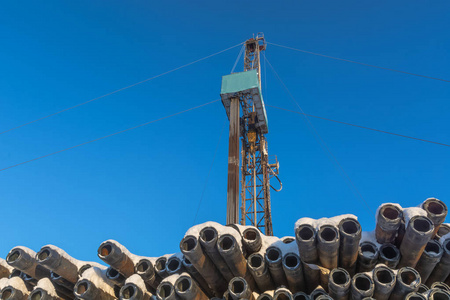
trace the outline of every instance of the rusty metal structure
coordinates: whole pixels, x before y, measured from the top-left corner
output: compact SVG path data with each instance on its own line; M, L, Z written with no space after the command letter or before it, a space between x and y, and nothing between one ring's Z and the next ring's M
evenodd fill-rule
M276 177L281 187L281 182L278 177L279 165L276 155L269 162L268 148L266 136L268 132L268 122L261 90L261 74L260 53L266 49L264 35L260 33L244 43L245 52L244 61L244 72L231 74L223 77L221 95L222 101L230 121L227 202L227 224L234 224L238 222L239 214L239 202L240 204L240 224L255 226L267 235L273 235L272 220L271 216L270 179Z

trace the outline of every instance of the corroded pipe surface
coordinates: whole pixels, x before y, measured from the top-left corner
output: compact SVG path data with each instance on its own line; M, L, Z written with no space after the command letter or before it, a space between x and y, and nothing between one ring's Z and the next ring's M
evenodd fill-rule
M229 282L228 289L230 296L235 300L242 299L240 298L255 300L253 296L253 293L251 289L246 280L242 277L235 277Z
M407 266L411 267L415 267L421 256L428 242L431 238L433 234L434 230L434 226L430 219L426 217L422 216L413 216L409 221L402 243L400 247L401 257L398 268L406 267Z
M339 234L341 242L340 241L339 256L339 266L347 270L350 275L354 275L356 270L356 266L358 255L359 245L361 238L361 228L360 224L356 219L350 218L344 218L339 224Z
M378 210L375 234L377 242L381 244L388 243L393 243L395 239L402 220L402 211L396 205L390 204L383 204Z
M17 269L34 278L38 280L46 277L50 277L50 271L44 267L38 264L38 262L36 259L36 252L26 247L19 246L10 250L6 258L7 263L12 267Z
M424 251L419 260L415 268L419 273L421 277L422 282L426 282L433 270L440 260L444 252L442 245L438 241L434 240L430 240L427 244Z
M204 251L209 257L215 265L226 281L230 281L234 276L221 254L219 253L217 244L218 240L218 233L217 229L211 226L208 226L203 228L200 232L199 236L199 240L202 246Z
M401 255L399 250L395 245L388 243L381 245L379 249L379 258L378 262L382 264L384 264L390 268L395 269L399 263Z
M353 277L351 287L351 291L352 299L355 300L360 300L366 297L372 297L372 296L374 292L374 283L371 277L364 273L358 273Z
M260 291L271 290L275 288L274 284L271 277L268 267L263 256L259 253L252 253L248 258L247 262L248 268L252 275Z
M349 293L351 285L351 278L349 272L342 268L336 268L331 271L329 279L328 288L329 295L336 300L345 300L349 299Z
M422 207L427 213L428 218L431 220L434 225L433 237L438 231L440 226L443 222L444 222L448 212L448 209L444 202L438 199L434 198L429 198L423 202Z
M17 276L11 278L6 281L5 285L0 292L0 299L5 300L26 300L29 294L29 292L22 278L21 278Z
M377 247L374 243L366 241L360 244L359 248L358 253L357 272L365 272L372 271L375 266L377 263L379 256L379 251Z
M372 276L374 283L374 291L373 298L380 300L388 300L396 284L396 276L392 269L384 265L377 265L373 271L373 276Z
M176 281L174 285L176 294L182 299L187 300L209 300L208 296L204 293L191 276L187 273L182 273Z
M426 283L427 286L431 286L434 282L438 282L438 281L442 282L446 280L446 278L450 276L450 239L446 239L442 244L444 252L439 263L436 266L430 275Z
M51 245L43 246L40 251L36 255L36 259L40 265L41 265L60 275L60 276L73 283L76 283L78 279L78 267L77 265L79 261L75 259L70 256L63 250L55 246Z
M134 274L128 278L125 283L120 290L119 295L120 300L130 299L131 300L151 300L152 294L147 290L146 285L142 277L138 274Z
M301 224L296 230L295 234L296 240L299 250L300 255L305 263L317 263L319 258L317 251L316 240L316 231L312 225L308 224Z
M98 249L98 257L106 263L114 268L126 276L131 276L134 272L134 264L132 259L133 255L122 245L118 242L114 240L107 240L100 245Z
M339 233L336 227L331 225L322 225L317 234L317 246L319 257L320 262L322 266L331 270L332 269L337 268L339 259L339 248L340 244Z
M265 256L265 260L268 265L270 273L276 287L284 286L288 286L288 283L283 269L282 262L282 254L281 250L277 247L273 246L271 246L267 248Z
M295 293L300 291L304 291L305 288L302 264L300 258L297 254L293 253L288 253L283 257L283 261L282 266L287 280L288 286L292 293Z
M273 296L273 300L293 300L293 295L289 289L282 287L276 289Z
M420 275L416 270L410 267L404 267L399 270L397 274L397 282L395 287L391 295L390 300L403 300L405 296L409 293L417 291L421 283Z

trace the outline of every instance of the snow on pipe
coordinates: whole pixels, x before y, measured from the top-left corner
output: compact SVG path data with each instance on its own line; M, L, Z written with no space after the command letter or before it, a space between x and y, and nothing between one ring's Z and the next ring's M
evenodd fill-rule
M384 264L390 268L395 269L399 263L401 255L399 249L394 245L390 243L386 243L386 244L381 245L379 249L379 263Z
M435 239L439 240L441 238L445 235L450 232L450 224L447 224L443 223L445 224L441 224L435 236Z
M372 271L376 264L377 264L379 256L379 251L377 247L374 243L367 241L365 241L360 244L358 251L358 253L357 272L362 273L360 272L365 272Z
M2 278L9 277L13 269L4 259L0 258L0 279Z
M442 243L444 253L443 254L439 262L435 267L430 275L427 280L426 283L427 286L431 286L434 282L444 282L450 275L450 238L449 238Z
M318 256L316 242L316 231L314 227L310 224L303 224L296 228L295 233L296 240L298 247L300 255L305 263L318 263Z
M349 272L343 268L336 268L331 271L329 279L328 288L329 294L333 299L338 300L346 300L349 298L349 294L351 283L351 278Z
M182 252L200 274L205 280L210 288L215 292L216 296L222 295L225 290L226 290L227 284L223 277L222 277L213 263L205 254L202 249L196 237L192 235L186 235L182 240L180 244L180 248Z
M96 267L91 267L84 272L81 278L75 285L74 290L74 294L77 298L81 299L90 300L94 299L99 300L111 300L116 299L116 295L114 289L114 284L106 278L106 270L102 270Z
M246 247L248 251L248 253L254 253L259 252L262 246L262 237L260 232L257 228L252 226L249 226L242 232L243 242Z
M75 298L72 292L68 290L62 291L60 287L56 285L48 278L41 278L38 282L31 293L30 293L27 300L50 300L71 299Z
M50 277L50 271L44 267L40 265L36 259L36 252L26 247L18 246L11 249L6 258L6 262L12 267L19 270L28 275L38 280L46 277Z
M376 225L375 234L377 242L381 244L388 243L393 243L399 229L401 225L402 219L402 213L401 208L397 205L388 203L381 205L377 212L376 221Z
M391 295L390 300L403 300L406 295L411 292L415 292L418 290L421 283L421 279L419 273L414 269L410 267L404 267L399 269L397 275L397 281L394 289Z
M422 282L426 282L431 273L437 264L440 260L444 252L442 245L438 241L434 240L430 240L427 244L424 251L419 260L415 268L419 273L421 277Z
M345 218L341 220L338 226L339 230L340 241L339 258L339 266L347 270L350 275L354 275L356 270L356 264L358 256L359 245L361 238L361 226L359 222L355 219L351 218Z
M388 300L396 284L396 276L393 270L385 265L377 265L373 271L372 275L374 283L374 291L373 298L381 300Z
M365 273L358 273L352 278L351 291L351 295L353 300L361 300L366 297L372 297L374 292L374 283L371 277Z
M323 287L319 285L311 292L309 297L310 297L311 300L316 299L320 296L323 295L328 295L324 288Z
M434 230L434 226L431 220L424 216L416 215L410 219L408 225L407 225L405 234L400 247L401 258L397 268L408 267L415 267L421 256L428 242L431 238L433 234Z
M304 281L305 282L303 274L303 269L300 257L295 253L287 253L283 258L282 266L287 280L288 286L292 293L296 293L305 289Z
M202 229L199 234L199 240L201 245L202 245L205 252L215 265L226 281L230 281L234 277L232 273L224 259L220 253L219 253L217 245L218 239L219 234L217 229L212 226L207 226Z
M319 257L320 262L322 266L331 270L338 267L339 251L340 242L338 229L332 225L324 225L319 228L317 235L317 246Z
M303 292L298 292L293 295L293 300L310 300L309 295ZM270 300L269 298L268 300Z
M282 287L276 289L273 296L273 300L293 300L293 295L289 289Z
M416 292L412 292L408 294L407 294L405 298L403 299L408 300L425 300L428 298L426 297L420 293Z
M98 249L98 257L106 263L114 268L127 277L133 275L135 266L133 261L134 255L129 252L127 248L126 248L118 242L114 240L107 240L100 245Z
M119 287L122 287L124 284L126 279L124 275L114 268L110 266L106 271L105 274L106 278L107 278L115 285Z
M175 282L174 286L176 294L182 299L187 300L209 300L208 296L204 293L194 280L188 273L184 272L178 278Z
M213 292L210 288L205 280L198 271L184 255L182 261L184 267L191 276L197 283L199 286L203 291L210 298L212 298L214 294Z
M220 254L224 259L231 271L234 276L238 277L242 277L245 279L251 290L255 290L255 281L247 267L247 262L244 256L241 245L238 242L236 236L230 233L221 234L218 240L217 244L218 250Z
M76 283L78 279L78 266L80 262L69 255L63 250L58 247L51 245L43 246L40 251L36 255L36 259L39 264L47 268L56 273L65 279L72 283Z
M263 256L259 253L253 253L248 257L247 264L248 268L252 275L260 291L269 290L273 290L275 287L273 282L267 265Z
M5 300L24 300L28 298L29 292L22 278L15 276L16 277L9 278L6 282L0 293L0 299Z
M447 205L446 207L445 203L438 199L434 198L429 198L422 203L422 207L427 213L428 218L431 220L434 225L433 237L438 231L440 226L443 222L444 222L448 212Z
M265 260L268 266L271 277L276 287L285 286L289 286L283 269L282 262L282 252L277 246L271 246L266 249Z
M151 300L152 294L147 290L146 285L142 277L137 274L133 274L126 280L124 284L121 288L119 294L119 299L122 300L128 299L133 300Z
M229 282L228 289L229 294L232 298L232 299L236 300L244 298L245 299L255 300L253 296L253 293L249 285L246 280L242 277L235 277Z

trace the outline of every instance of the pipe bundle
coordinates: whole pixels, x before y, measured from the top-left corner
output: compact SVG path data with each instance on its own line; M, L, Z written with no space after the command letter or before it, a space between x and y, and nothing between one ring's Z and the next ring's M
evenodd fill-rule
M419 207L405 208L393 203L382 204L376 212L376 229L372 232L364 232L355 215L345 215L322 219L300 218L295 225L293 235L280 238L262 234L256 227L235 224L224 226L214 222L208 222L191 227L181 240L179 253L153 257L135 255L115 240L108 240L100 244L97 256L107 265L77 260L56 246L46 245L37 252L22 246L11 249L5 260L0 259L0 300L17 300L95 299L170 300L242 299L257 300L348 299L392 299L450 299L450 224L443 224L447 213L447 206L439 199L431 198L424 201Z

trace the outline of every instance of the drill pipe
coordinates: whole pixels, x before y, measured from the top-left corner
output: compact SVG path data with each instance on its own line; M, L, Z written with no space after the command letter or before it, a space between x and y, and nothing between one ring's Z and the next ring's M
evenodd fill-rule
M443 223L445 224L441 224L435 236L435 239L439 240L441 238L445 235L450 232L450 224L449 224Z
M374 292L374 283L371 277L364 273L359 273L355 274L352 280L351 289L351 295L353 300L360 300L366 297L372 297L372 296Z
M289 288L293 294L294 293L304 290L305 286L304 282L305 282L304 278L302 265L300 257L294 253L287 253L283 258L282 266L286 277Z
M217 244L218 240L218 233L217 229L211 226L203 228L200 232L199 237L200 244L202 245L204 251L209 257L215 265L226 281L230 281L234 277L230 269L221 254L219 253Z
M182 262L182 258L183 256L180 252L179 254L175 254L170 257L167 261L166 266L166 272L170 275L176 274L180 274L184 272L184 268Z
M399 262L401 257L399 249L394 245L389 243L388 243L381 245L379 249L379 263L384 264L390 268L395 269Z
M154 266L155 270L155 271L159 278L163 279L169 276L167 268L167 263L169 255L164 255L156 259Z
M441 289L432 289L427 292L428 296L428 299L433 300L449 300L450 298L450 294L448 291Z
M449 287L446 283L442 282L435 282L431 285L430 289L436 288L445 290L449 292L450 292L450 285Z
M178 300L180 299L178 295L176 294L175 290L174 285L176 281L179 277L181 275L177 274L174 274L170 276L162 280L162 281L156 290L156 296L158 300Z
M260 251L260 250L262 246L262 239L260 231L255 227L251 226L249 226L242 232L243 242L247 250L247 253L251 254Z
M309 295L305 294L307 293L302 292L298 292L293 295L293 300L310 300Z
M62 277L58 274L51 271L50 274L50 280L57 285L62 287L68 290L73 290L74 288L74 283L73 283Z
M426 297L420 293L416 292L412 292L408 294L407 294L405 298L403 299L408 300L425 300L428 298Z
M12 267L19 270L28 275L38 280L45 277L50 277L50 271L44 267L38 264L36 257L36 252L26 247L20 246L11 249L6 258L7 263Z
M349 300L349 294L351 283L351 278L349 272L343 268L336 268L331 271L328 286L329 295L336 300Z
M421 277L422 282L426 282L431 273L440 260L444 252L442 245L438 241L431 239L427 244L424 251L419 260L415 268L419 273Z
M284 286L288 286L288 283L285 274L283 270L282 261L282 254L281 250L277 247L273 246L271 246L266 249L265 260L269 268L270 273L276 287Z
M319 285L311 292L309 297L310 297L311 300L317 299L319 296L324 295L328 295L326 291L324 290L322 286Z
M308 293L312 293L316 288L322 284L323 284L322 280L324 276L322 275L323 271L327 271L327 269L326 269L314 264L311 264L303 263L303 268L305 280L305 288Z
M381 244L388 243L393 243L395 239L402 220L402 211L396 205L388 204L384 204L380 206L376 219L377 220L376 225L375 234L377 242Z
M397 275L397 282L393 291L391 295L390 300L402 300L408 293L417 291L421 283L421 279L419 273L414 269L410 267L404 267L399 269Z
M347 270L350 275L354 275L356 268L356 264L358 256L359 245L361 238L361 228L360 224L356 219L350 218L343 218L339 224L339 234L341 242L340 241L339 256L339 265L346 270Z
M64 250L52 245L48 245L43 247L36 255L36 259L39 264L45 267L58 274L65 279L72 283L76 283L78 279L78 266L81 262L69 256Z
M201 289L194 280L188 273L184 272L179 277L176 281L174 285L176 294L182 299L187 300L208 300L209 298Z
M15 276L16 277L9 278L6 282L0 293L0 299L9 300L26 300L29 294L29 292L22 278Z
M141 276L148 287L156 288L159 284L160 280L156 275L154 267L154 263L156 262L156 258L150 257L146 257L140 259L135 266L135 273L140 275Z
M380 300L388 300L396 284L396 276L392 269L384 265L377 265L373 271L374 290L373 297Z
M248 268L252 275L260 291L271 290L275 288L267 265L265 261L263 256L259 253L253 253L248 257L247 264Z
M128 299L133 300L151 300L152 294L147 290L146 285L142 277L137 274L132 274L125 282L125 283L120 290L119 295L119 299L122 300Z
M422 207L427 213L428 218L431 220L434 225L433 237L438 231L440 226L443 222L444 222L447 215L448 211L447 207L444 202L435 198L429 198L422 203Z
M242 298L254 300L253 293L251 289L246 280L242 277L234 277L229 283L228 287L229 295L233 298L231 299L237 300Z
M127 248L126 248L118 242L114 240L107 240L100 245L98 249L98 257L106 263L114 268L127 277L134 274L134 264L133 260L135 256L129 252Z
M109 268L105 266L95 262L85 262L79 261L78 268L78 276L81 277L82 277L82 273L86 270L92 267L95 267L103 271L105 271Z
M89 300L95 299L96 300L111 300L116 299L116 297L113 283L107 279L105 273L107 272L96 267L92 267L84 271L82 276L75 285L74 289L74 293L77 298Z
M200 245L198 242L197 238L191 235L188 235L183 238L180 244L180 248L183 253L186 257L205 280L210 288L218 295L222 295L226 290L227 284L216 268L212 261L204 254Z
M296 228L295 234L296 240L299 250L300 256L305 263L312 263L314 264L318 262L318 256L316 242L316 231L312 225L308 224L303 224Z
M73 292L69 290L62 288L55 284L48 278L41 278L35 287L28 297L28 300L51 300L70 299L74 298Z
M360 244L358 251L358 252L357 272L365 272L372 271L375 266L377 263L379 255L379 251L377 247L374 243L367 241L365 241Z
M256 300L273 300L273 290L271 290L260 294Z
M444 282L446 279L450 274L450 238L446 240L442 244L444 252L442 256L440 261L436 266L430 275L426 282L426 285L429 286L435 282L439 281L440 282Z
M331 225L324 225L320 227L317 236L317 246L319 257L320 262L322 266L329 269L333 269L338 267L339 251L340 241L339 237L339 233L336 227Z
M289 289L282 287L276 289L273 296L273 300L293 300L293 295Z
M212 291L205 280L198 271L184 255L182 261L183 265L187 271L209 298L212 298L214 293Z
M110 266L106 271L105 276L115 285L119 287L122 287L124 284L126 279L124 275L122 274L117 270Z
M0 258L0 279L3 278L9 277L13 269L4 259Z
M422 282L419 287L417 292L422 294L429 290L428 286L427 286Z
M395 239L394 245L398 248L400 248L400 246L403 240L406 230L405 226L405 222L402 218L399 229L398 230L397 235Z

